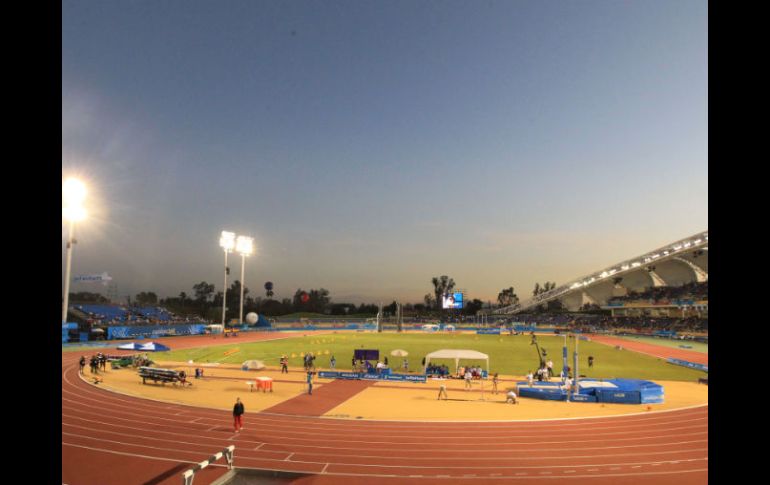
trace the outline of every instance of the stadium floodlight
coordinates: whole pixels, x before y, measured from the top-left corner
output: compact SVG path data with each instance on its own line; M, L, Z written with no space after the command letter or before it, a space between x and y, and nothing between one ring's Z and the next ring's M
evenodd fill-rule
M220 247L223 248L225 255L225 269L223 293L222 312L222 324L224 329L226 314L226 301L227 281L227 277L229 273L229 269L227 260L228 258L228 253L232 252L235 245L235 234L227 231L222 231L219 242Z
M71 269L71 263L73 246L76 242L74 235L75 223L84 220L87 215L86 209L82 205L87 194L87 190L83 182L75 178L69 178L62 183L63 212L62 210L63 218L69 222L69 229L66 247L67 254L66 258L65 275L64 293L62 315L62 325L66 324L68 310L69 288Z
M63 183L62 190L62 194L67 205L71 206L80 205L84 201L87 194L87 190L83 182L75 178L69 178Z
M245 283L245 259L253 253L253 238L246 236L238 236L236 240L236 251L241 254L242 258L241 284L240 287L240 315L239 322L242 326L243 322L244 289Z

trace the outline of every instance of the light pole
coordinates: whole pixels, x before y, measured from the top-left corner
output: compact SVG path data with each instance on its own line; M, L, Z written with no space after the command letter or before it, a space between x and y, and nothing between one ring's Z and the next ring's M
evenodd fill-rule
M239 323L243 326L243 315L245 276L245 261L246 257L251 255L253 251L253 238L246 236L238 236L236 242L236 251L240 253L242 257L242 265L240 291L240 314Z
M232 252L235 245L235 234L227 231L222 231L219 242L221 248L223 248L225 255L225 261L224 284L223 291L222 314L222 326L225 327L226 309L227 277L229 273L229 269L227 261L228 257L228 253Z
M66 324L67 316L70 278L71 268L72 247L76 242L74 234L75 223L85 219L86 215L86 211L82 205L87 192L84 184L80 181L74 178L69 178L63 184L62 189L62 193L64 201L63 208L63 218L69 221L69 230L66 247L67 252L66 261L64 295L62 314L62 325Z

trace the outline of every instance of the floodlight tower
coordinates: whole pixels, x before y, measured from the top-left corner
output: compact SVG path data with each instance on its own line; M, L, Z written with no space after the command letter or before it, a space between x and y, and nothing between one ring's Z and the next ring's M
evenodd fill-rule
M243 325L243 315L245 276L245 261L246 257L251 255L253 251L253 238L246 236L238 236L236 242L236 251L240 253L242 257L241 286L240 284L240 314L239 323Z
M76 242L74 235L75 223L84 220L87 214L85 209L82 205L87 193L85 185L79 180L75 178L69 178L62 184L63 208L63 218L69 222L69 230L66 247L67 252L66 261L64 293L62 316L62 325L66 324L67 316L72 253L73 246Z
M226 314L226 301L227 281L227 277L229 273L228 261L228 254L232 251L235 246L235 234L227 231L222 231L219 242L220 247L223 248L225 255L225 268L223 293L222 312L222 324L224 329Z

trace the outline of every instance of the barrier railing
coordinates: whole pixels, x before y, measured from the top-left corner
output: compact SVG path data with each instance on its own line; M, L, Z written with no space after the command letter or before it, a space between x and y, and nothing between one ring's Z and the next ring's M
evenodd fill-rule
M228 469L232 470L233 464L234 445L227 446L228 447L196 465L192 468L183 473L183 485L192 485L195 473L205 468L214 462L225 456L227 463Z

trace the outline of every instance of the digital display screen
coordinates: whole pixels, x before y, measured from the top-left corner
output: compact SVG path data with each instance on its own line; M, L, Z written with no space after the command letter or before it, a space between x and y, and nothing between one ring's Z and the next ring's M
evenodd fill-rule
M363 349L354 349L354 358L357 360L372 360L376 361L379 360L379 350Z
M451 293L443 296L442 303L442 308L447 309L463 309L463 293Z

